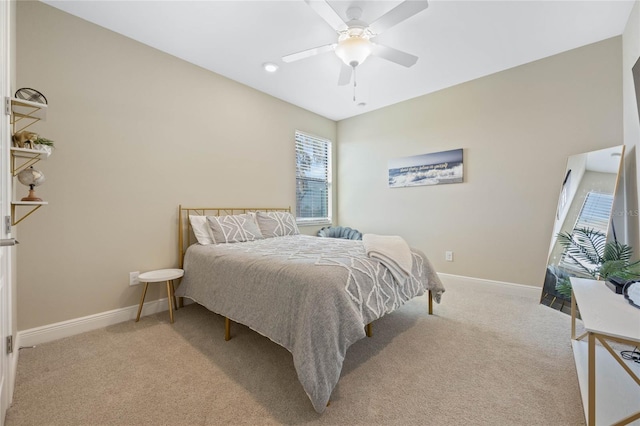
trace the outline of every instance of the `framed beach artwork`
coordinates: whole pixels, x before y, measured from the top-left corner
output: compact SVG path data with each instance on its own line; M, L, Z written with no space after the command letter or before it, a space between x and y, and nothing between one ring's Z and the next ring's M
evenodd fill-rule
M389 177L388 181L391 188L456 183L463 183L463 148L453 150L399 158L389 160L388 165L388 169Z

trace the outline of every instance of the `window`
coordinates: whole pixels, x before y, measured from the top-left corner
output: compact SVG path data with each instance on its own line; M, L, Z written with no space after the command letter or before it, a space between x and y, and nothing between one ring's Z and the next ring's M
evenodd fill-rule
M296 213L298 223L331 223L331 141L296 131L295 135L296 147Z
M594 229L603 233L606 234L608 230L610 217L613 203L613 195L604 193L589 192L586 197L575 225L573 229L582 228L587 228Z
M589 192L586 196L580 212L573 229L588 228L602 233L606 235L608 231L609 223L613 202L613 195L609 194L593 192ZM562 258L560 264L565 270L576 273L583 273L583 270L578 267L571 259ZM598 266L584 261L579 262L587 269L593 270ZM605 253L599 253L601 257Z

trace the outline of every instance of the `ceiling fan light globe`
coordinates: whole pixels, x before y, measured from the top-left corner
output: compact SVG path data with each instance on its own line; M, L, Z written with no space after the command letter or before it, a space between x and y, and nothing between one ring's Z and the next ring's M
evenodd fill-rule
M368 39L360 37L349 37L342 40L341 39L335 49L336 55L346 64L350 66L355 67L363 63L371 54L373 50L373 45Z

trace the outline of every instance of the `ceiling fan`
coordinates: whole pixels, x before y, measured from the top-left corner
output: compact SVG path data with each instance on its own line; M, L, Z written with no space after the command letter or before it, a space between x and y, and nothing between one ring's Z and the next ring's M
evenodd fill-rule
M343 62L337 85L348 85L356 68L370 56L377 56L406 67L412 67L418 60L417 56L386 46L376 43L376 37L383 32L413 16L428 7L428 0L406 0L380 17L370 24L360 20L363 11L358 7L349 7L345 13L349 21L345 22L325 0L304 0L310 7L338 33L338 42L309 49L281 57L283 61L288 63L330 51L334 51Z

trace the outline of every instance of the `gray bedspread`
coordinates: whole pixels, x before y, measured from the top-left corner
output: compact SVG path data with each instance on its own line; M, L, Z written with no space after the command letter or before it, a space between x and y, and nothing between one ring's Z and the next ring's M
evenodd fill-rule
M393 311L410 299L423 294L430 288L437 303L445 289L425 255L412 248L413 260L412 276L399 286L386 268L377 260L367 257L361 241L295 235L233 244L209 245L193 245L187 250L184 263L185 275L175 295L189 298L215 312L247 326L287 349L291 352L299 380L317 412L322 413L339 378L348 346L365 336L365 325Z

